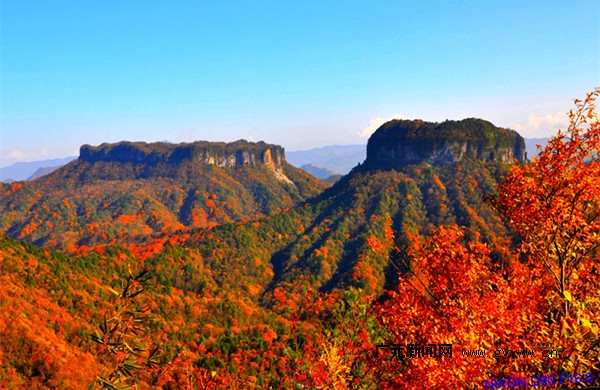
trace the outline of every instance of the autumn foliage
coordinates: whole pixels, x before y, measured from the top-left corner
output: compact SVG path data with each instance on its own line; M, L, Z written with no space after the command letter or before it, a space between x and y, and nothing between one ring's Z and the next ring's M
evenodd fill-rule
M544 272L550 290L545 297L551 309L549 315L555 340L564 344L570 358L565 364L566 369L600 369L598 354L599 340L598 318L600 318L598 251L600 243L600 128L595 102L600 92L598 88L583 100L575 100L577 109L569 113L570 123L569 128L552 139L537 158L528 165L515 167L505 182L500 186L497 207L516 231L521 241L517 251L525 262Z
M162 175L145 179L143 169L126 164L78 162L71 171L33 182L1 185L0 228L14 237L0 236L0 388L84 388L89 384L171 389L430 389L476 389L494 378L599 371L600 270L597 263L600 228L600 131L595 103L599 90L576 102L569 129L556 135L532 162L516 165L468 159L441 167L422 162L391 169L361 166L316 197L323 184L287 169L297 188L272 182L273 177L251 166L230 170L212 167L203 172L193 165L151 167ZM452 344L453 357L392 358L388 350L375 354L375 344ZM495 350L532 350L533 356L494 357ZM486 350L486 356L463 356L463 350ZM559 349L560 357L548 357L542 350ZM39 243L43 248L12 238Z
M439 228L417 248L411 248L406 255L410 271L402 277L397 289L389 292L377 313L382 327L387 330L386 343L427 345L432 344L453 344L453 357L394 360L379 358L373 362L383 388L477 388L486 378L509 376L530 368L534 362L525 359L514 364L497 364L492 354L495 349L539 349L535 343L539 341L539 322L543 320L540 303L536 300L523 300L523 296L539 297L544 288L540 282L526 283L520 275L529 272L524 265L516 263L511 269L503 270L492 260L490 247L473 237L467 239L465 231L457 226ZM488 350L485 357L476 358L461 356L461 350Z
M516 232L518 240L512 254L500 261L492 256L489 244L483 243L477 233L457 226L439 228L420 245L413 245L403 257L407 269L397 289L389 293L378 314L381 324L389 333L388 342L417 344L452 343L456 352L452 359L405 359L397 361L382 360L374 362L383 388L478 388L488 379L577 372L594 372L600 369L598 327L599 309L598 236L600 232L600 162L597 157L600 147L600 128L595 108L598 89L583 101L576 100L577 111L569 114L572 123L566 133L559 133L531 163L514 167L505 181L499 186L497 198L491 200L493 205ZM490 352L502 349L535 351L534 356L495 360ZM487 350L486 357L463 357L460 350ZM555 348L561 351L560 358L551 359L541 351Z

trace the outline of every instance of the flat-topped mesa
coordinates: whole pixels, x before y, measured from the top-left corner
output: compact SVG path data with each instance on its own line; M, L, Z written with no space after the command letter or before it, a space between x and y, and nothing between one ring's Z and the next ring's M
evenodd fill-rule
M79 159L87 162L108 161L153 164L162 163L176 164L188 160L198 162L202 164L233 168L244 165L265 165L274 170L279 170L285 160L284 149L280 146L258 142L254 143L243 140L239 140L231 143L200 141L189 143L172 144L163 142L150 143L140 142L130 142L124 141L112 144L104 143L99 146L81 145Z
M423 162L436 166L448 165L466 159L472 159L486 162L495 161L506 163L523 162L527 160L524 140L516 131L497 127L486 120L470 118L459 121L446 121L442 123L424 122L420 120L393 120L384 124L370 137L367 147L367 156L364 167L379 169L397 169L409 164L417 164Z

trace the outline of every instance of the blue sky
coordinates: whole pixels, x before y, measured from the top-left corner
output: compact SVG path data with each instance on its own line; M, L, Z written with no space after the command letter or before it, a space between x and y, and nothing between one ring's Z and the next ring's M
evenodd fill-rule
M104 1L4 0L1 4L1 106L0 167L17 162L76 155L80 145L125 140L188 142L194 140L233 141L241 138L280 144L290 151L327 145L366 143L369 134L383 121L397 116L434 121L479 116L499 126L516 129L525 137L546 137L565 127L566 112L573 107L572 99L582 97L600 83L600 4L597 0L563 1L399 1L311 2Z

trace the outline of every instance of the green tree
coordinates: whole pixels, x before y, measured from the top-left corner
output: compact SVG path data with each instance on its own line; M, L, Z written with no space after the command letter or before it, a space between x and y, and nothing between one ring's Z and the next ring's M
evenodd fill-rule
M135 387L135 373L145 368L150 369L161 365L160 350L159 345L149 348L145 340L149 324L153 320L147 303L140 299L141 295L151 284L152 276L149 269L145 268L135 273L128 267L128 274L124 281L120 292L110 289L115 297L112 315L106 315L91 339L100 345L100 353L106 356L110 369L109 373L102 373L89 385L88 389L100 388L117 390Z

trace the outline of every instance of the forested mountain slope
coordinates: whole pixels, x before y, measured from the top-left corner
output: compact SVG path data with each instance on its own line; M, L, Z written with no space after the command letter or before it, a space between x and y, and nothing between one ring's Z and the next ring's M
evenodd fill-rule
M455 223L468 228L472 234L496 248L495 257L502 262L502 250L510 245L511 237L503 221L484 201L484 197L494 193L495 187L509 170L508 158L514 154L516 162L524 160L523 140L517 133L496 128L488 122L473 119L455 123L444 123L437 140L442 150L445 144L456 145L462 130L477 132L480 126L486 133L478 140L471 136L468 149L456 147L461 154L441 164L427 162L427 155L423 155L420 161L392 161L389 152L384 162L376 143L382 135L377 131L368 145L370 153L365 162L320 195L291 210L246 225L228 225L217 227L207 235L201 234L186 244L200 250L207 261L222 269L228 284L234 285L240 279L264 287L261 302L269 306L290 307L306 291L353 287L379 293L397 281L398 270L406 266L402 257L405 249L439 225ZM430 132L436 125L413 121L393 121L381 127L390 135L389 126L396 126L398 132L420 127ZM416 133L415 142L384 140L385 148L406 150L423 144ZM267 269L268 274L254 278L246 270ZM499 137L504 144L497 146L494 137ZM275 292L283 303L274 301ZM446 150L446 156L452 156L452 151ZM430 149L430 153L437 153L437 149ZM424 136L435 137L433 133Z
M148 246L168 233L194 227L209 228L223 223L245 221L257 218L290 208L302 200L316 195L329 185L286 163L283 148L274 145L238 141L230 144L199 142L190 144L134 143L104 144L98 147L82 146L79 159L36 181L2 184L0 188L0 230L10 236L40 245L73 253L86 252L86 248L115 243L144 245Z
M478 348L479 341L505 348L555 343L558 333L552 278L542 272L542 261L520 262L533 252L513 253L521 242L509 227L510 220L498 214L497 186L520 169L526 170L523 138L480 119L441 122L393 121L382 126L369 141L367 159L331 187L287 165L279 148L264 144L245 144L243 152L230 151L231 144L161 145L125 143L82 148L80 160L30 185L4 186L2 221L10 234L51 247L73 246L80 255L72 256L0 236L1 275L0 305L6 308L0 318L1 385L33 388L78 387L115 368L115 358L93 342L92 335L103 328L103 320L123 304L123 282L146 267L153 282L138 296L153 315L138 338L146 345L160 345L159 367L140 369L131 379L142 388L178 389L193 384L199 388L395 388L413 380L399 378L398 373L463 372L463 377L480 378L501 374L486 356L474 363L459 355L462 348ZM431 368L427 360L411 360L401 364L373 357L374 344L418 339L421 334L455 344L457 358ZM569 356L593 352L597 328L585 317L585 342L573 341L586 350L568 350ZM581 273L577 299L584 299L593 281L592 260ZM44 228L17 223L17 217L30 215L33 223L53 213L61 217ZM559 366L539 357L519 367L536 367L536 373ZM553 339L540 332L525 340L542 322ZM426 380L434 387L447 380L433 375ZM425 281L421 290L410 285L411 277ZM523 304L522 294L539 299ZM73 360L82 361L81 368L69 365ZM74 241L57 240L65 234ZM193 221L204 210L204 219Z

